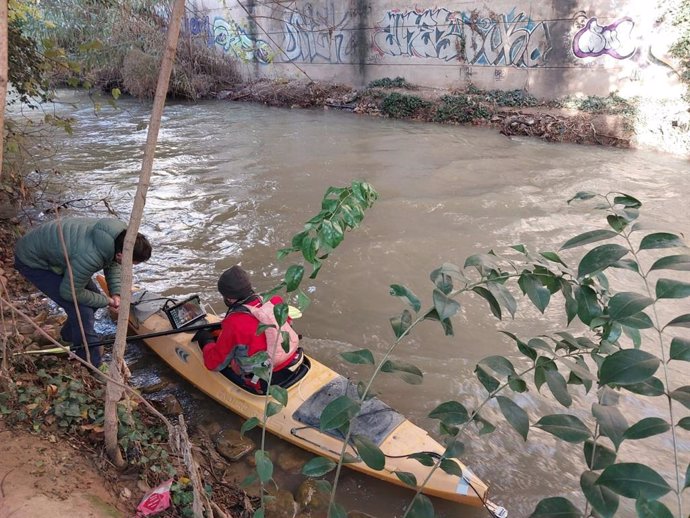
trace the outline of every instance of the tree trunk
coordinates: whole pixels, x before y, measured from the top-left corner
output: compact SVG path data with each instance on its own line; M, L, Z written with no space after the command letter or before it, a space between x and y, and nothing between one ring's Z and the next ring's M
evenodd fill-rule
M8 27L8 0L0 0L0 180L2 180L4 168L3 167L5 137L4 126L4 117L8 85L8 36L9 32Z
M119 382L123 381L124 356L131 298L132 274L132 258L134 242L141 222L151 175L157 140L171 73L175 58L181 23L184 14L185 0L175 0L167 33L166 46L161 64L148 132L141 171L123 249L121 293L121 303L118 317L116 338L113 349L109 372L111 377ZM125 463L118 445L118 429L117 406L123 395L123 390L113 383L109 382L106 387L105 414L105 444L108 455L117 466L123 466Z

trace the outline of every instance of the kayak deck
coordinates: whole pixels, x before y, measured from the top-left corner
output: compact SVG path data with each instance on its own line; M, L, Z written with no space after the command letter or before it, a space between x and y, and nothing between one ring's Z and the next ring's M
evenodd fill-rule
M397 485L411 489L396 476L395 472L406 472L414 475L419 484L431 476L421 491L425 494L460 503L476 506L489 506L497 517L503 518L508 515L504 509L488 501L488 487L464 465L455 459L462 471L461 478L437 469L430 475L432 469L406 456L420 451L435 456L441 456L446 449L426 432L381 402L378 410L385 410L392 423L376 437L367 434L386 456L385 468L380 471L374 470L361 461L345 464L349 468ZM306 354L310 364L309 372L288 389L288 404L277 414L270 417L265 425L266 430L306 450L337 462L343 447L342 439L331 432L322 432L313 416L304 418L305 410L325 389L343 384L344 377ZM247 419L255 417L262 421L266 396L253 394L241 388L221 373L206 369L201 348L191 340L194 331L144 339L146 345L183 377L211 398L232 411ZM161 310L154 311L156 303L161 308L163 298L151 293L138 293L139 299L149 299L137 310L138 305L134 306L130 317L130 328L138 335L172 330L170 321ZM219 322L219 317L208 315L208 322ZM323 407L328 401L320 401L313 413ZM346 452L353 456L357 453L349 445ZM149 308L141 312L148 303ZM369 428L365 424L361 429Z

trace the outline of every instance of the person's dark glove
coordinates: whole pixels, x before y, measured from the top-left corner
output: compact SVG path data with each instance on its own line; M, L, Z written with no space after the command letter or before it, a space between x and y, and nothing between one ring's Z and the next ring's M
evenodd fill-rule
M202 349L207 345L211 343L215 342L215 338L209 330L205 329L199 329L192 338L192 341L197 341Z

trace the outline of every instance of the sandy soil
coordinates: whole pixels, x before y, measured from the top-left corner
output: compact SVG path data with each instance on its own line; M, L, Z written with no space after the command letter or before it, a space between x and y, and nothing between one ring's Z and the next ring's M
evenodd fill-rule
M122 502L108 491L106 482L88 455L75 449L70 443L52 437L48 439L22 431L10 429L0 419L0 518L35 518L39 517L62 518L108 518L129 516Z

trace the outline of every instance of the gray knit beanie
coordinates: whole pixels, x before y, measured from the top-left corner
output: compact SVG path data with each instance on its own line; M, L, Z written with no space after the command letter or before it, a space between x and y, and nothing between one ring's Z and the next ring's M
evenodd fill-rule
M218 281L218 290L223 296L229 299L235 299L242 300L247 298L254 293L249 276L238 264L223 272Z

